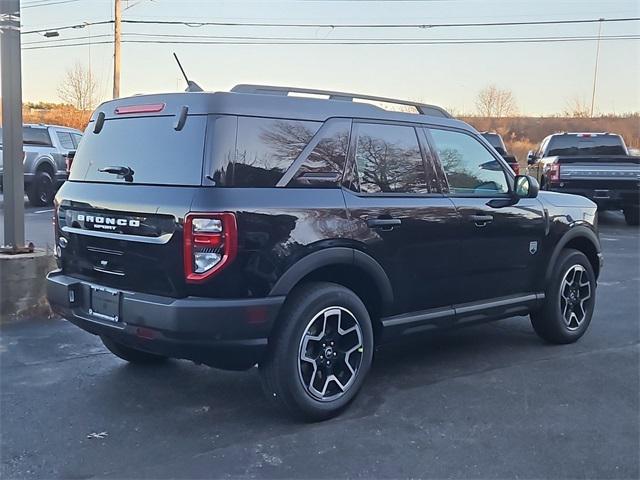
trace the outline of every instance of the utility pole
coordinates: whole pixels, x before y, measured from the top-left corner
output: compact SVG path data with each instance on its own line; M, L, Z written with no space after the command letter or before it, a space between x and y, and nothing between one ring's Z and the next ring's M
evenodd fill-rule
M25 245L24 210L24 179L23 162L22 111L20 15L20 0L0 0L0 29L1 33L0 50L0 73L2 85L2 126L3 156L4 169L3 176L4 202L4 247L0 250L4 253L22 253L29 250Z
M599 18L599 26L597 43L595 64L594 69L594 73L592 95L590 114L591 119L594 113L595 98L596 94L597 77L599 57L601 38L602 24L605 18Z
M113 77L113 98L119 98L120 94L120 75L121 57L120 53L121 43L121 27L122 7L121 0L114 0L115 5L114 14L114 54Z

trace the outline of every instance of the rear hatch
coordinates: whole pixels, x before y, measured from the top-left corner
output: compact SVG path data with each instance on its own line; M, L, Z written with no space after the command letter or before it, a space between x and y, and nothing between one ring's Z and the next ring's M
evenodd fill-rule
M564 182L571 182L572 187L577 188L622 189L636 189L640 180L640 157L614 155L612 156L559 156L556 161L559 166L560 180Z
M76 153L69 179L56 196L59 235L64 237L61 261L65 273L114 288L176 297L185 296L183 264L182 222L191 205L195 194L201 185L207 115L201 113L189 114L187 93L165 96L149 96L129 98L103 104L94 114Z

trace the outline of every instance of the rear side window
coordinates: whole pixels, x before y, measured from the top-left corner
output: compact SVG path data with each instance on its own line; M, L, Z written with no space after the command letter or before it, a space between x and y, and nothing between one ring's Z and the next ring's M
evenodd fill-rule
M322 124L318 122L252 117L238 117L236 153L231 182L232 186L247 187L272 187L276 185L284 173L293 163L310 141Z
M82 138L82 136L81 134L73 133L71 135L73 139L75 147L77 148Z
M114 183L123 183L127 181L115 174L99 171L107 167L127 167L134 171L130 183L172 185L201 185L204 144L207 116L189 116L182 130L175 131L175 116L134 117L106 120L102 129L98 134L93 133L93 121L89 126L78 148L69 180Z
M56 131L56 135L63 149L72 150L75 148L73 140L71 134L68 132Z
M435 143L437 153L448 180L450 193L455 195L476 196L487 196L507 193L509 189L505 173L500 164L478 140L467 134L452 131L431 129L430 132Z
M360 191L364 193L428 193L425 169L415 129L409 126L359 123L356 128L357 138L355 157L360 187Z

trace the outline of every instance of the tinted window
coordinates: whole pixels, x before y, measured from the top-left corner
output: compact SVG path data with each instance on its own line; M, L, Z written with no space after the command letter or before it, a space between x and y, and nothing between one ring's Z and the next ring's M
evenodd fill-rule
M425 171L416 133L413 127L378 124L357 124L357 143L355 155L361 192L370 193L387 192L394 193L428 193Z
M483 133L482 135L496 151L502 155L506 155L506 148L500 135L493 133Z
M51 140L48 132L46 128L34 127L23 127L23 143L30 145L38 145L51 146ZM2 129L0 126L0 145L2 145Z
M296 174L296 181L297 185L310 183L303 178L299 178L303 175L327 176L327 183L335 184L342 176L348 148L351 123L349 120L329 120L318 134L319 139L315 140L316 144L302 164ZM318 181L313 181L311 185L317 185Z
M75 133L71 133L71 135L74 141L74 142L76 149L78 145L79 145L83 135Z
M616 155L627 155L621 137L614 135L608 135L582 136L567 134L554 136L550 139L546 156L561 156Z
M238 122L236 156L232 177L232 184L236 186L259 187L268 187L275 186L282 175L296 159L318 130L321 124L317 122L297 121L289 120L246 117L238 117Z
M446 174L451 194L474 195L482 196L508 192L508 183L504 172L500 164L479 141L469 135L457 132L430 129L438 155Z
M178 131L174 130L175 116L159 116L106 120L102 129L98 134L93 133L93 123L91 123L78 148L70 175L70 180L121 183L125 180L114 175L98 170L108 166L125 166L133 170L133 183L177 185L201 185L204 142L207 116L189 116L182 130Z
M62 148L69 150L71 150L75 149L74 143L70 133L66 132L57 131L56 134Z

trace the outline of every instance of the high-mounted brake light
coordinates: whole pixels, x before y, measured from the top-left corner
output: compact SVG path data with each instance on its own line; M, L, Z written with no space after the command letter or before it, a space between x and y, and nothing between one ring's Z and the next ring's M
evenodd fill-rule
M208 279L234 260L237 252L237 226L235 214L230 213L192 213L185 216L184 227L184 267L186 281L190 283L199 283Z
M165 105L163 102L158 104L129 105L115 107L115 114L119 115L124 114L149 113L155 113L160 112L164 109Z

